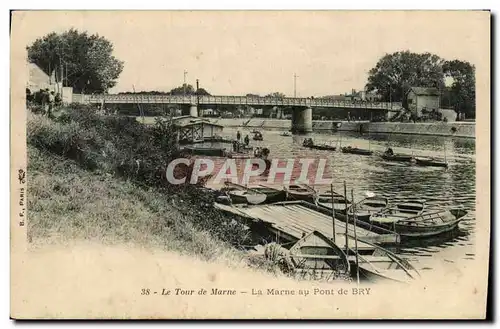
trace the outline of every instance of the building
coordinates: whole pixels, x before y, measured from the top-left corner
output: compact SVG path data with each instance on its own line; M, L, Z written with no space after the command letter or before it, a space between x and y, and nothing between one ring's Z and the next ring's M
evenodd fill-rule
M180 116L182 117L173 118L172 122L177 134L177 141L183 143L195 143L202 142L206 139L217 137L221 135L223 129L222 125L212 123L207 120L200 118L189 116Z
M55 80L54 73L51 77L46 73L37 65L33 63L27 63L28 70L27 87L31 92L35 92L44 89L54 90Z
M411 87L407 94L407 99L408 109L411 113L417 117L421 117L423 109L425 112L435 110L437 111L440 107L440 93L438 89L433 87L430 88L426 87Z

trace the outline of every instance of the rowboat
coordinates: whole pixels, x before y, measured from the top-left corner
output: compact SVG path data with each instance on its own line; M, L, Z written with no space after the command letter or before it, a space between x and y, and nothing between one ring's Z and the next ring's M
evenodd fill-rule
M285 201L286 199L286 193L284 190L280 190L267 186L263 185L259 185L248 187L242 185L229 182L225 182L225 190L232 190L247 191L252 192L256 194L262 194L266 196L266 198L262 203L271 203Z
M342 147L341 149L342 153L356 154L359 155L365 155L369 156L373 154L373 151L365 149L363 149L355 147L354 148L349 146L347 147Z
M359 202L355 207L355 214L357 219L363 221L369 222L372 215L378 213L382 211L388 207L388 199L384 197L374 196L372 197L368 197ZM350 207L349 212L349 216L353 216L353 209L354 208Z
M334 151L337 149L335 148L337 147L326 144L314 144L312 138L305 138L303 142L303 146L312 149L325 150Z
M267 198L265 194L257 193L252 191L246 190L247 191L241 190L232 190L228 192L229 196L231 199L232 203L238 204L243 203L254 204L259 204L263 203L266 199Z
M294 277L298 279L319 280L329 282L343 276L349 275L351 270L350 264L344 251L329 238L317 231L313 231L306 235L292 246L289 251L292 263L294 267Z
M314 145L310 145L304 146L311 149L324 150L332 151L336 151L336 148L337 147L326 144L312 144Z
M260 132L256 132L253 137L253 140L260 141L264 140L263 139L263 137L261 133Z
M409 283L420 278L420 273L408 261L401 258L388 250L374 245L375 249L372 253L367 255L358 253L358 265L356 268L356 254L351 255L349 252L348 260L351 264L351 275L355 275L358 268L360 278L372 282L388 282Z
M467 213L467 211L463 209L451 209L447 210L425 211L419 215L398 221L394 223L395 231L399 233L403 237L413 238L418 237L427 237L441 234L456 229Z
M224 157L227 151L223 148L211 147L198 147L186 146L181 150L184 152L194 155L216 156Z
M393 207L387 208L380 212L372 214L370 218L370 222L390 229L394 229L394 224L399 221L412 218L420 215L424 212L425 204L420 201L408 201L406 202L402 202L397 204Z
M415 158L413 155L401 154L390 154L384 153L380 155L381 158L387 161L398 162L407 162L412 163L410 162L415 162Z
M322 206L328 209L332 209L332 198L333 200L333 209L337 212L345 213L346 205L349 207L351 206L351 202L342 195L335 192L327 191L317 195L316 201L318 205Z
M448 163L445 161L437 159L431 158L417 157L415 158L416 164L416 165L423 166L442 167L448 167Z
M304 184L297 184L293 185L285 186L284 189L286 193L287 197L287 199L296 200L314 201L314 200L316 196L316 192L313 188L308 185Z

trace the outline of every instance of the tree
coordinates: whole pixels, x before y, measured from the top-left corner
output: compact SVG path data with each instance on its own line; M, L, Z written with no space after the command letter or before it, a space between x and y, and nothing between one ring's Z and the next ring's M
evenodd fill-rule
M196 92L194 87L192 85L188 84L183 84L183 85L172 89L166 94L171 95L201 95L201 96L205 95L209 96L211 94L203 88L199 88L197 92Z
M55 71L56 82L60 82L64 79L64 85L73 87L75 93L91 93L95 92L99 93L104 92L116 85L116 81L123 69L123 62L113 56L113 46L111 42L97 34L90 35L86 32L80 32L74 29L71 29L61 34L51 33L42 38L38 38L33 44L27 47L29 61L36 64L50 76Z
M444 62L443 67L444 76L451 78L453 82L448 92L449 102L457 112L464 112L468 118L475 118L475 67L466 61L453 60Z
M406 102L406 94L410 88L414 86L427 87L435 87L441 90L444 88L444 78L442 68L443 60L438 56L433 54L427 53L420 54L407 51L385 54L369 72L368 82L366 86L366 91L377 91L382 97L382 101L387 101Z
M189 84L185 84L183 85L172 89L166 94L173 95L191 95L195 94L195 90L193 86Z

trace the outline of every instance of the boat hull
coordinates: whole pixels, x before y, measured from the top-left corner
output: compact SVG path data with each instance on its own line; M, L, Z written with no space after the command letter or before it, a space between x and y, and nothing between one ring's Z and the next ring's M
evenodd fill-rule
M400 234L403 238L412 238L429 237L438 235L452 231L458 228L459 223L462 221L462 218L446 224L427 227L417 227L409 225L405 225L395 224L396 232Z
M440 161L428 160L418 159L417 157L416 161L416 165L422 166L439 167L444 167L444 168L448 167L448 163Z
M414 161L414 157L410 155L389 155L383 154L382 153L381 158L387 161L398 162L407 162L409 163Z
M312 149L322 150L335 151L336 151L336 147L327 145L306 145L305 147Z

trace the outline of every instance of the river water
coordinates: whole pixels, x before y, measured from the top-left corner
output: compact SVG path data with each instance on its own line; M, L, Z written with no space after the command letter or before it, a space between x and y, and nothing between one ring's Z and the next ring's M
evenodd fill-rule
M342 132L332 133L316 133L286 137L280 135L282 131L264 130L263 132L264 141L251 141L250 145L270 148L270 158L289 159L309 158L328 160L323 177L332 178L334 190L343 194L343 183L346 182L349 195L352 188L356 200L361 200L368 191L387 197L391 203L415 198L425 200L428 206L462 207L469 211L466 217L460 224L459 229L437 238L413 241L402 245L394 251L409 259L420 270L432 269L445 263L463 265L475 257L475 158L475 140L466 138L384 134L363 135ZM314 150L302 147L304 137L311 137L316 144L324 143L339 146L354 146L382 152L389 146L397 153L414 154L418 156L446 157L449 164L449 168L419 167L402 163L386 162L376 156L362 156L329 151ZM249 129L224 128L223 136L234 138L238 129L244 136L248 134L251 140L253 135ZM316 190L330 190L329 185L317 185Z

